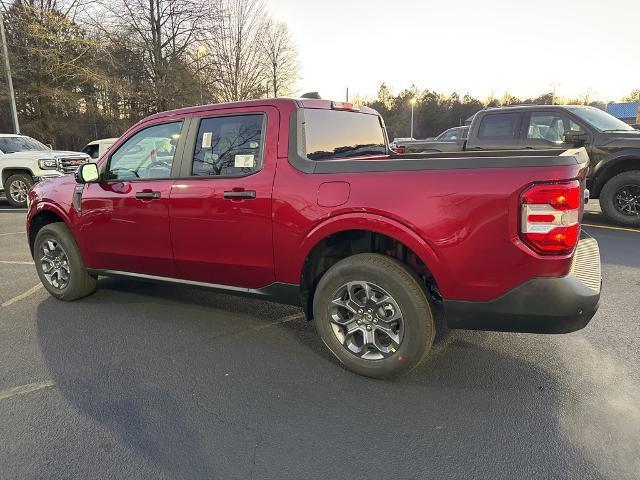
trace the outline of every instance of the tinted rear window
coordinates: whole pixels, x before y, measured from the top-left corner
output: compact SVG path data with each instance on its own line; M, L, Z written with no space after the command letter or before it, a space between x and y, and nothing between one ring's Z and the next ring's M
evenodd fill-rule
M326 160L371 155L386 154L386 147L384 133L378 116L354 112L314 109L305 109L305 128L307 157L312 160Z
M478 138L483 139L515 139L518 135L517 131L521 114L519 113L505 113L503 114L495 114L487 115L482 119L478 134Z

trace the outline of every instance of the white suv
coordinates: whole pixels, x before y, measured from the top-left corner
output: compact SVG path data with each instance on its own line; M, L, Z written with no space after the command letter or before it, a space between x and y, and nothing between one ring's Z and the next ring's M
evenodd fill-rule
M60 176L73 173L79 165L90 160L88 155L80 152L60 151L55 151L38 141L28 136L9 134L0 134L0 190L4 189L7 200L13 207L27 207L27 191L33 184L43 178Z

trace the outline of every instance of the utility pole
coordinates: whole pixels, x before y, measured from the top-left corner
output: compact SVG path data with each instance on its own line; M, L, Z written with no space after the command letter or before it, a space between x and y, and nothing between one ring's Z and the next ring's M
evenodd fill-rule
M346 87L346 100L344 101L349 102L349 89L350 88Z
M551 83L550 85L552 88L552 96L551 105L555 105L556 92L556 88L561 84L559 83Z
M5 61L5 66L8 86L14 131L17 135L20 133L14 92L9 60L8 51L4 27L3 15L0 11L0 40L2 44L3 54Z

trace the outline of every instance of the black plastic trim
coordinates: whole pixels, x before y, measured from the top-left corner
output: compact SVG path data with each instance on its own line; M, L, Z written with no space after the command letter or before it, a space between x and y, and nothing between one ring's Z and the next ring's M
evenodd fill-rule
M102 276L132 278L157 283L163 283L178 284L211 290L216 292L247 297L258 298L278 303L297 306L301 306L300 290L299 285L280 282L275 282L261 288L256 289L227 285L195 281L130 272L110 270L106 269L88 269L89 274L96 276L100 275Z
M589 159L586 153L581 154L579 149L533 151L513 150L473 152L475 151L448 153L437 152L428 154L392 155L389 159L377 160L354 159L317 161L307 159L305 151L305 133L304 108L293 111L290 118L289 153L289 163L303 173L315 174L406 171L464 169L495 168L510 168L581 165Z
M600 293L589 288L571 274L564 277L538 278L527 281L494 300L485 302L444 300L443 304L448 326L455 329L463 329L536 333L567 333L584 328L595 314L599 305Z

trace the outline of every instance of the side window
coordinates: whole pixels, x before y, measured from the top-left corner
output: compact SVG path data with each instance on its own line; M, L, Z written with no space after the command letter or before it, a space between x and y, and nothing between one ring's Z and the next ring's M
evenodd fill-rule
M213 176L233 176L248 175L260 170L262 161L263 141L262 135L266 117L262 114L251 114L249 115L225 116L201 119L193 158L192 175L208 177Z
M93 159L97 159L99 155L99 145L95 144L91 144L93 145L88 145L83 148L82 152L87 154Z
M151 126L138 132L131 137L111 156L107 175L107 179L157 179L170 178L176 146L181 132L183 121Z
M501 114L490 114L485 116L482 120L479 129L478 138L486 140L506 140L518 138L518 126L521 113L503 113Z
M530 139L539 139L546 140L553 143L564 143L564 134L568 131L577 131L582 130L580 126L572 120L566 116L556 112L533 112L530 117L527 137Z
M458 136L458 130L456 129L449 129L442 134L440 139L443 140L457 140Z

